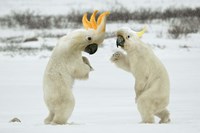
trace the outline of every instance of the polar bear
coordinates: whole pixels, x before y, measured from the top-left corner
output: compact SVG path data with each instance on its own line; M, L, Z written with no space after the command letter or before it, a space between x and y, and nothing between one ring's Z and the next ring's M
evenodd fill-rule
M44 120L45 124L66 124L73 111L75 104L75 100L72 92L72 88L73 84L76 79L88 79L90 71L93 69L90 64L88 59L82 56L82 50L90 54L94 54L97 51L98 45L102 43L104 39L106 22L106 17L110 12L105 12L100 15L97 23L95 19L95 16L97 12L96 10L92 15L90 21L87 20L87 14L84 15L83 20L83 24L86 29L80 29L73 31L67 35L60 38L56 46L53 51L44 73L43 83L44 99L49 111L48 117Z
M141 37L144 32L144 30L140 32L136 32L131 30L130 28L125 27L117 30L117 42L116 40L117 47L120 46L126 53L125 55L123 52L117 51L112 55L111 60L116 66L128 72L132 73L135 78L135 88L136 98L135 98L137 105L138 110L140 113L142 119L142 123L154 123L154 116L160 117L160 123L166 123L170 122L169 113L167 106L169 102L170 84L168 74L164 66L161 62L156 56L153 52L151 48L140 40L139 37Z

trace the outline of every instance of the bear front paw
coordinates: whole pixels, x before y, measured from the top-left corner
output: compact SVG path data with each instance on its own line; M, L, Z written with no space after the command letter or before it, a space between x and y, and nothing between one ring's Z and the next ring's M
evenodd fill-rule
M120 59L123 55L123 53L119 51L118 51L114 53L111 58L111 61L115 62L116 61Z
M92 66L90 64L89 60L86 58L88 57L82 56L83 62L89 66L90 67L90 71L93 71L94 70Z

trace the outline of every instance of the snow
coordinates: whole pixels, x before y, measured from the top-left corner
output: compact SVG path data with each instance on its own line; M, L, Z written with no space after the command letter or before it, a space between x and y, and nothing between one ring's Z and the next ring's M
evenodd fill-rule
M135 132L180 132L187 133L189 132L196 133L200 131L200 102L199 98L200 94L199 86L200 76L199 70L200 66L200 49L193 48L189 51L182 49L166 49L162 50L158 49L153 50L165 65L169 73L171 82L171 98L169 106L172 122L169 124L156 124L152 125L148 124L139 124L140 120L141 120L134 100L134 78L128 73L118 69L108 60L115 49L109 46L104 47L99 49L95 55L91 56L84 54L87 56L95 69L90 75L89 81L76 81L73 90L76 100L76 104L75 109L69 121L72 125L52 126L43 124L43 120L47 115L48 111L43 101L42 82L43 73L48 60L48 58L43 59L39 59L36 57L16 57L12 58L8 57L0 57L0 87L1 91L0 98L0 104L1 108L0 113L0 132L5 133L13 132L17 133L28 132L69 132L75 133L80 132L85 132L90 133L94 132L98 133L105 132L114 132L119 133L124 132L128 133ZM15 117L19 118L23 123L9 123L9 120ZM112 39L106 42L114 43L114 39ZM155 122L159 122L157 118Z
M45 14L67 14L73 10L80 9L82 10L80 11L96 10L94 9L103 10L109 10L113 8L119 8L122 6L121 5L125 7L130 10L136 10L142 8L160 9L162 10L171 7L177 8L186 7L196 7L200 6L200 1L198 0L186 0L182 1L176 0L122 0L124 1L116 0L103 1L101 0L51 0L16 0L0 0L0 8L1 10L0 15L3 15L8 14L12 11L26 11L24 10L36 11L36 13Z
M46 51L40 51L36 54L23 56L16 54L13 56L6 56L13 53L0 52L0 133L27 133L45 132L52 133L57 132L62 133L66 132L75 133L81 132L82 133L137 133L153 132L166 133L170 132L177 133L200 133L200 81L200 33L188 34L188 36L177 39L171 39L166 32L170 24L166 22L152 22L148 24L148 32L143 36L142 40L152 46L155 53L165 65L169 73L171 84L171 91L169 108L171 115L171 123L167 124L157 124L158 120L156 117L156 124L140 124L141 119L135 103L134 82L132 75L117 68L109 60L112 54L119 49L116 48L115 41L116 38L109 38L105 40L102 47L98 49L97 53L91 56L85 53L82 53L88 57L92 65L95 70L90 74L90 78L85 81L76 81L73 88L76 102L75 109L69 121L70 124L54 126L50 125L46 125L42 122L48 113L43 97L42 80L44 71L50 56L52 52ZM19 11L27 9L37 11L43 14L65 14L71 10L81 8L85 11L96 9L103 10L111 9L117 1L110 1L102 2L102 0L89 0L85 1L81 0L75 0L71 1L65 0L36 0L32 1L28 0L0 0L0 15L9 14L11 10ZM19 37L23 39L28 36L38 36L39 40L36 42L16 43L22 47L39 47L43 44L50 46L55 46L58 38L49 38L39 37L43 34L67 34L71 29L49 29L45 30L9 29L4 28L0 30L0 38ZM123 0L121 3L131 10L136 10L142 7L149 7L153 9L164 9L168 7L200 7L200 0L186 0L182 1L174 0ZM107 31L112 32L123 26L128 26L134 29L140 29L144 24L132 22L126 23L109 23L107 26ZM9 123L9 121L16 117L20 119L22 123ZM7 43L0 42L0 46L6 46ZM180 48L184 45L189 48Z

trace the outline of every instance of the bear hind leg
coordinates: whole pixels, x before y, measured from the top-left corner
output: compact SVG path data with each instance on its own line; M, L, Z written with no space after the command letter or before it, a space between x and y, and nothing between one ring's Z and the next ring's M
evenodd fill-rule
M54 117L51 123L51 124L55 125L60 124L60 125L67 124L67 122L73 111L75 103L74 104L74 99L70 99L72 100L67 102L69 103L64 104L63 102L62 106L57 106Z
M54 117L54 113L51 111L50 111L48 116L47 117L44 121L45 124L50 124Z
M66 124L67 120L67 119L65 115L66 114L60 113L56 113L52 121L51 122L52 125L58 125L58 124L62 125Z
M141 124L142 123L154 123L155 122L154 117L153 111L148 107L148 104L141 100L142 101L138 100L138 105L137 103L138 109L139 110L142 120Z
M149 123L150 124L155 122L154 117L155 116L148 114L150 115L145 115L140 113L142 118L142 122L140 123Z
M160 119L159 123L161 124L162 123L169 123L170 121L170 117L169 119L170 114L168 110L166 109L162 110L162 111L155 114L156 116L160 118Z

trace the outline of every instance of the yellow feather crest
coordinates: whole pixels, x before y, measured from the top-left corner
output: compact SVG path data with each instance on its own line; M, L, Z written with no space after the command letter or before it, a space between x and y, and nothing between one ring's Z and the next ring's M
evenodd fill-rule
M137 32L136 33L139 38L141 38L143 34L147 31L147 25L145 25L141 31Z
M82 20L83 25L85 29L92 29L96 30L98 27L102 22L103 18L109 15L111 13L107 11L102 13L102 15L101 13L97 20L96 22L96 18L95 18L98 11L99 10L95 10L91 16L89 21L87 18L87 13L84 14ZM105 32L105 28L103 28L104 33Z

